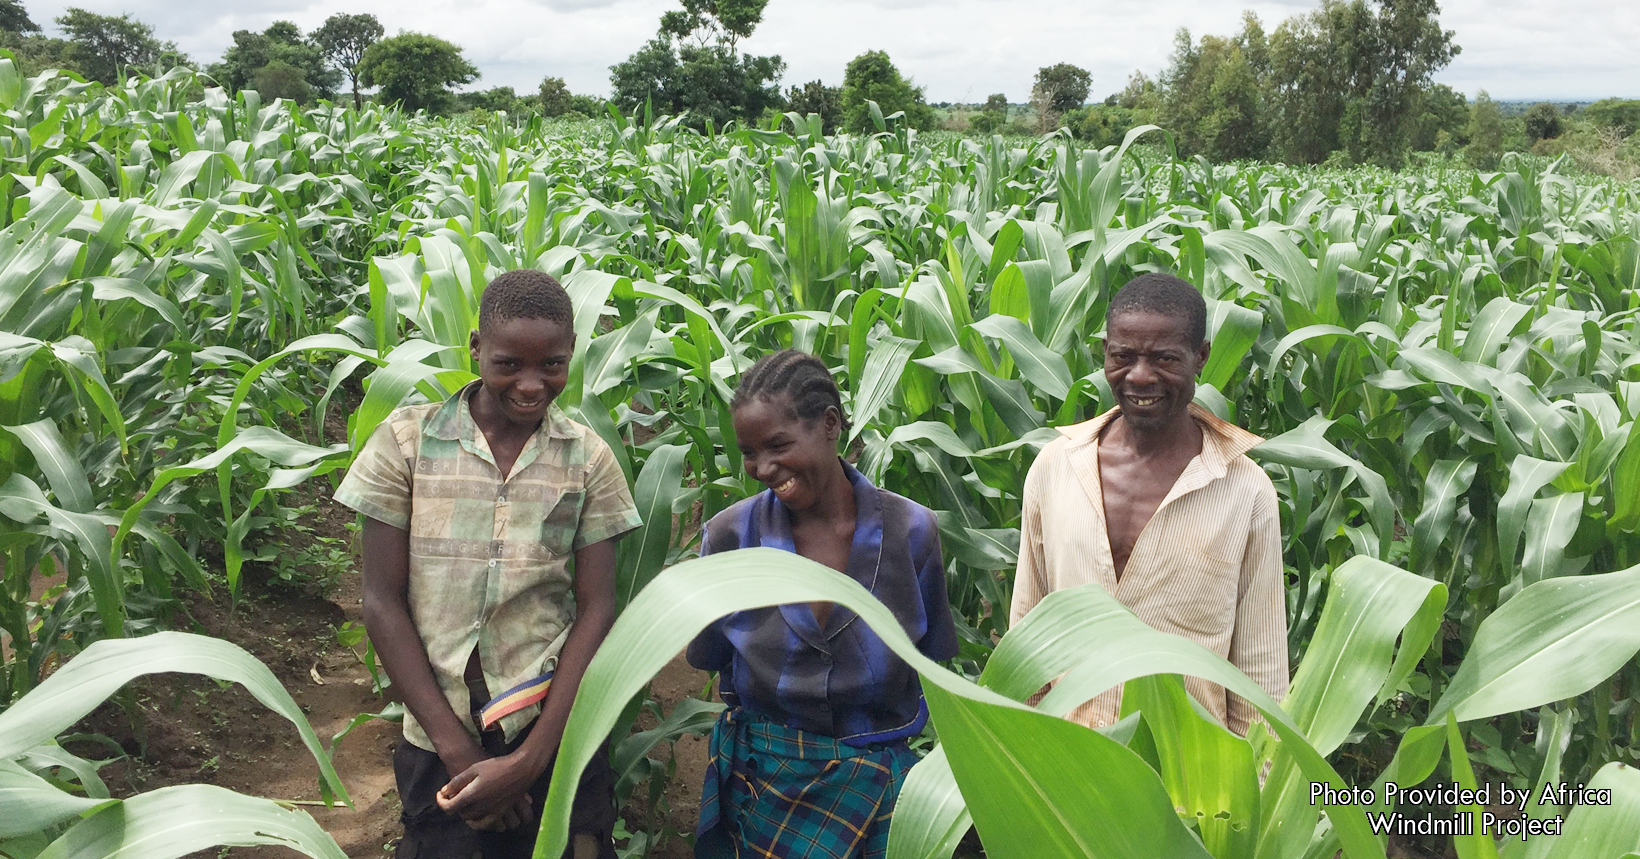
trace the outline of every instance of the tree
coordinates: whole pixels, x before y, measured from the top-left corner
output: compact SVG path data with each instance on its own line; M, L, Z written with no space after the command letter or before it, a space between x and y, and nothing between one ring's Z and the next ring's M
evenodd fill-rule
M822 133L829 134L833 132L842 118L842 96L840 88L826 86L821 80L814 80L802 86L790 88L786 95L789 110L805 116L812 114L820 116L822 123Z
M305 37L296 25L287 21L277 21L260 34L244 30L233 32L234 45L225 52L222 61L210 67L209 71L221 85L231 91L252 87L266 98L285 98L304 103L313 99L315 93L322 98L333 98L341 75L327 63L320 47Z
M1620 137L1632 136L1640 126L1640 100L1629 100L1614 98L1609 98L1592 103L1581 110L1579 115L1596 126L1613 129Z
M566 82L560 77L545 77L539 86L538 99L543 116L550 117L558 117L572 109L572 101L573 97L567 86Z
M512 114L526 113L532 106L532 99L519 97L512 86L499 86L484 90L457 94L454 100L455 106L462 110L475 110L491 112L505 111Z
M1526 136L1529 143L1535 143L1540 140L1558 138L1564 129L1560 112L1555 105L1547 103L1538 103L1529 108L1523 119Z
M734 120L747 121L782 103L778 83L786 65L780 57L743 55L737 51L737 41L748 36L759 21L767 0L683 0L683 9L663 13L658 34L625 61L611 66L612 101L629 114L643 110L646 104L661 113L688 114L690 124L700 128L708 122L721 126Z
M313 88L307 79L305 70L279 59L274 59L253 71L249 83L251 88L265 99L286 99L299 103L306 103L311 101L314 95Z
M1472 108L1469 129L1470 142L1465 150L1465 159L1477 169L1490 170L1496 166L1501 155L1504 130L1502 112L1484 89L1478 93Z
M843 128L864 134L877 130L867 102L875 101L884 117L903 110L908 126L915 128L927 128L933 124L933 111L926 103L923 90L903 77L884 51L866 51L849 62L846 68L842 92Z
M1273 154L1286 160L1314 163L1324 160L1335 150L1343 149L1353 162L1371 161L1395 167L1403 160L1418 129L1417 110L1435 72L1444 67L1461 49L1452 42L1453 32L1439 27L1437 0L1323 0L1321 9L1286 20L1270 38Z
M414 32L406 32L372 43L365 51L358 65L359 84L369 87L380 86L382 102L397 105L409 112L424 110L434 113L447 109L453 103L447 87L469 83L479 77L479 71L464 58L460 47L438 37Z
M1470 112L1467 97L1443 84L1436 84L1423 92L1417 109L1411 145L1412 151L1428 151L1453 148L1467 143Z
M1233 39L1205 36L1197 46L1187 30L1179 30L1171 63L1163 78L1165 95L1160 108L1160 122L1174 132L1181 152L1199 153L1215 160L1251 159L1263 157L1270 146L1265 103L1265 90L1269 76L1267 44L1259 20L1248 12L1241 35Z
M1059 63L1054 65L1040 68L1036 75L1032 92L1032 102L1037 108L1042 131L1048 131L1057 126L1059 114L1081 106L1086 102L1091 82L1091 74L1086 70L1068 63Z
M68 43L64 57L81 70L86 78L111 85L119 83L124 69L131 66L171 66L187 64L187 59L172 42L162 42L154 38L151 26L125 15L117 17L100 15L77 7L70 7L54 21L65 31Z
M681 0L685 8L664 13L661 20L661 32L681 41L692 38L698 46L703 47L710 43L725 48L734 53L739 39L749 37L758 23L768 0Z
M28 15L19 0L0 0L0 31L17 34L24 33L37 33L42 30Z
M349 78L356 110L361 107L359 66L367 49L384 36L384 29L373 14L342 14L331 15L311 36L311 40L318 46L326 60Z

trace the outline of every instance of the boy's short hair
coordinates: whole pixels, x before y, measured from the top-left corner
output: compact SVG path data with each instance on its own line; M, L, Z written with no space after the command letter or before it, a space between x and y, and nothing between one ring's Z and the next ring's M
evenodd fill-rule
M515 269L497 276L485 287L480 301L478 329L482 332L497 324L515 319L544 319L559 323L573 331L573 302L561 284L551 276L536 269Z
M1135 312L1150 313L1173 318L1185 322L1185 332L1193 348L1206 341L1207 312L1204 298L1198 290L1187 281L1172 275L1158 272L1148 272L1132 279L1119 290L1111 301L1106 314L1106 326L1117 316Z

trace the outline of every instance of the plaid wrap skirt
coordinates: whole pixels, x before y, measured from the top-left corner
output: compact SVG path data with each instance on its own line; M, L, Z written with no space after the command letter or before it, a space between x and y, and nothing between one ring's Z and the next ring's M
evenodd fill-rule
M863 747L850 746L830 737L790 728L738 707L723 712L712 731L695 848L695 859L882 859L885 855L893 806L906 773L919 760L903 740Z

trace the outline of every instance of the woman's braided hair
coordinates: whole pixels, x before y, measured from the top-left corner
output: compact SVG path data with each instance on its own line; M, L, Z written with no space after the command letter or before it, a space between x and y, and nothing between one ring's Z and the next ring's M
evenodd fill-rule
M759 359L743 374L730 404L731 411L754 400L770 401L782 395L789 396L791 411L795 417L805 420L819 419L829 407L837 409L844 431L851 426L843 407L838 387L824 362L816 356L797 350L788 349L766 355Z

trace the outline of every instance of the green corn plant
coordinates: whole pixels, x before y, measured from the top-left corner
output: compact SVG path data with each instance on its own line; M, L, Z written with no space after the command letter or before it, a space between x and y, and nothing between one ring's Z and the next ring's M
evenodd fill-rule
M240 684L266 706L293 723L318 766L323 786L346 803L347 793L302 711L267 668L236 645L202 636L167 631L142 638L94 643L0 715L0 800L8 810L0 824L0 854L17 857L126 856L167 859L218 846L280 845L320 859L339 859L345 854L308 814L266 800L207 785L178 785L116 800L97 774L97 764L67 752L53 739L125 684L138 676L162 672L194 673Z
M622 616L591 666L568 721L535 855L554 856L564 847L574 780L633 693L697 632L723 612L821 598L853 610L921 674L940 745L908 777L891 827L891 856L947 857L970 820L993 856L1230 856L1384 855L1384 846L1367 824L1367 807L1312 797L1312 782L1344 793L1348 787L1324 756L1344 742L1364 706L1389 700L1422 657L1446 601L1443 586L1362 556L1345 566L1285 705L1279 705L1221 658L1182 638L1151 630L1096 585L1054 593L1007 635L977 683L923 658L886 609L851 579L791 553L754 548L679 564L658 576ZM1481 627L1470 655L1420 731L1409 734L1389 770L1411 785L1433 773L1445 740L1461 782L1473 783L1458 722L1540 705L1585 691L1640 650L1640 568L1573 581L1543 582ZM1640 808L1631 799L1615 806L1578 806L1567 815L1563 834L1546 837L1555 857L1606 856L1606 847L1640 848ZM1250 741L1240 739L1192 708L1174 673L1207 678L1246 698L1265 718ZM1095 732L1055 717L1110 685L1126 683L1123 723ZM1599 784L1635 786L1634 770L1612 763L1596 777ZM1035 709L1018 702L1055 675L1061 679ZM1267 759L1272 766L1261 790L1258 770Z

